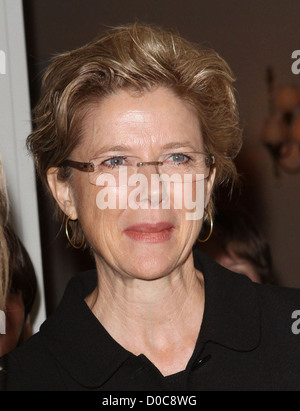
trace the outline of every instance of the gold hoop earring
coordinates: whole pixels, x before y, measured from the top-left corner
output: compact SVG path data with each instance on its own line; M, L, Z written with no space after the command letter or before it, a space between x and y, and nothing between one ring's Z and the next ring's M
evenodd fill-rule
M75 244L71 241L68 229L68 224L71 218L71 215L69 215L66 220L65 226L65 230L66 236L68 240L68 241L73 248L78 249L82 248L85 242L85 237L83 233L82 235L82 240L79 246Z
M213 220L211 212L206 208L205 207L205 211L208 215L210 220L210 229L209 233L206 238L202 240L203 239L198 238L198 240L200 243L204 243L208 241L210 238L212 234L213 230Z

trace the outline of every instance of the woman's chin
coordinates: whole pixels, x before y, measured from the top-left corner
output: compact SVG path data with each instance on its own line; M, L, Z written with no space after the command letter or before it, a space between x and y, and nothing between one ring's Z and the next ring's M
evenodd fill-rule
M127 271L131 277L144 280L155 280L163 277L170 273L174 267L170 265L170 259L166 257L166 254L159 253L155 253L151 256L145 253L145 255L133 255L128 259L127 264Z

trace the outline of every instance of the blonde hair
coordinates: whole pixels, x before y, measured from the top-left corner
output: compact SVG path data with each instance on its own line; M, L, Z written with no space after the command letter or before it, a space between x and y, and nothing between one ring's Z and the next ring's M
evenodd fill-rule
M34 156L38 174L47 187L47 170L51 167L60 167L63 161L68 158L80 140L82 122L91 105L119 90L128 88L142 92L161 86L169 88L179 97L193 105L199 118L207 151L215 156L216 164L216 184L236 180L237 174L233 160L241 148L241 133L233 86L234 78L228 64L213 50L199 47L184 39L179 35L152 25L132 24L114 28L95 40L80 48L56 56L44 75L41 98L33 113L35 127L27 142L27 146ZM59 178L70 178L71 170L60 169ZM80 230L75 230L74 238L79 242L82 234ZM56 204L58 214L62 219L64 215Z
M10 255L6 237L5 233L6 227L8 223L9 213L9 204L7 190L6 180L3 167L1 155L0 156L0 310L4 310L5 306L6 299L8 291L9 281L9 261Z

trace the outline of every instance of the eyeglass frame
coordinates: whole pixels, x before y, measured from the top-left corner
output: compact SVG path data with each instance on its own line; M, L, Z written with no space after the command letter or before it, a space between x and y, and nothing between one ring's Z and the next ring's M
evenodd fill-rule
M80 171L89 173L95 171L95 167L91 162L101 157L96 157L87 162L81 162L69 159L64 160L61 164L60 167L69 167L74 168ZM193 152L171 153L167 153L170 154L202 154L206 156L209 160L210 162L208 167L211 168L215 163L215 157L213 154L205 152L199 152L193 151ZM163 165L163 161L155 161L143 162L141 161L136 164L137 169L138 168L147 165L154 165L156 166ZM121 155L117 155L114 157L122 157ZM132 157L137 158L136 156L126 156L128 157Z

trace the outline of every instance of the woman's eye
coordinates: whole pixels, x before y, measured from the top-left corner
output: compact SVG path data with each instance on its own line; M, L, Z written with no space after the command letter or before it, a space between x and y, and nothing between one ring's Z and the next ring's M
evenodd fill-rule
M125 159L122 157L112 157L114 158L107 159L103 164L110 167L116 167L121 166L125 164Z
M181 153L175 153L177 154L173 154L170 156L170 160L174 162L175 163L184 163L188 161L188 157L185 155Z

